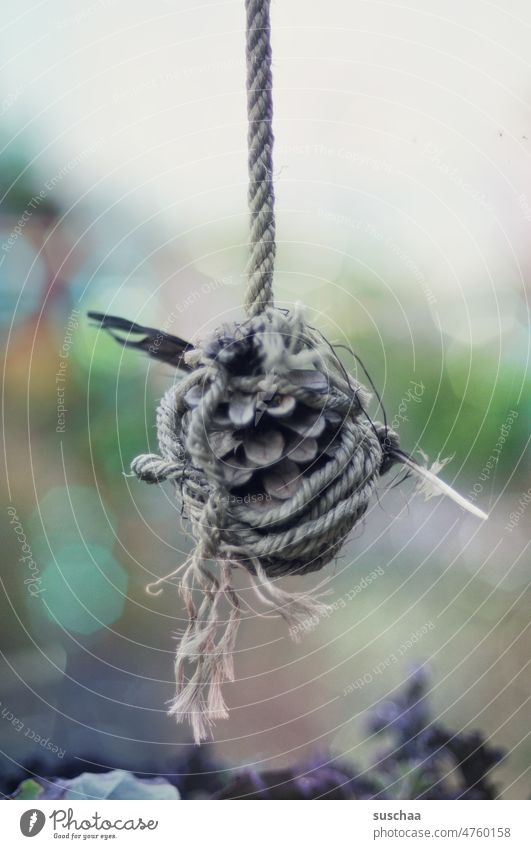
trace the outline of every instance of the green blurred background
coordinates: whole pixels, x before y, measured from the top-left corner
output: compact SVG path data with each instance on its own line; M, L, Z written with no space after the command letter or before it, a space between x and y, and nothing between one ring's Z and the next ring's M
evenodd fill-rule
M243 623L236 661L237 681L226 690L232 716L216 730L215 751L228 761L268 766L293 762L319 747L363 761L368 747L362 712L399 686L414 661L426 661L431 671L434 714L455 729L476 728L511 753L498 772L507 799L529 795L528 542L530 483L526 456L529 414L527 285L530 223L528 73L519 59L525 48L516 24L493 9L478 24L471 9L458 9L453 22L425 16L420 7L377 17L372 5L336 2L323 31L315 9L301 28L299 2L274 10L278 213L278 298L281 306L304 300L313 323L335 342L351 345L365 364L406 447L450 459L441 475L491 515L484 525L441 498L424 502L409 481L395 489L383 480L380 495L334 567L326 570L339 608L295 646L278 621L250 617ZM122 349L86 321L87 309L100 309L195 339L224 319L241 315L247 232L241 3L227 3L206 12L180 2L155 4L148 12L136 1L124 11L119 4L94 4L76 15L60 2L51 14L10 3L0 41L7 64L0 85L4 132L0 140L0 314L4 363L3 431L6 480L2 561L0 743L4 775L40 754L51 775L58 758L80 758L80 763L157 770L190 743L189 731L166 717L165 702L171 697L174 635L183 625L183 610L173 586L156 598L145 593L146 583L171 571L191 548L170 489L146 487L128 476L130 460L154 444L156 403L173 377L171 370ZM421 630L424 634L394 662L399 647ZM483 79L496 67L487 105ZM286 582L292 587L311 587L316 577ZM528 7L513 1L514 10L530 19ZM349 685L365 676L366 683L344 696Z

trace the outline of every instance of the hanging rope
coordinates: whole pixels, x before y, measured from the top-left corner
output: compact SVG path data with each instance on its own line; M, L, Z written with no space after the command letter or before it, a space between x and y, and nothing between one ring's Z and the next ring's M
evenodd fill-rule
M158 454L139 455L131 464L132 471L146 483L172 482L196 542L191 557L171 574L150 585L149 592L182 572L180 588L189 621L178 643L175 660L176 692L169 711L180 721L190 720L196 743L209 736L213 721L228 715L222 692L223 683L234 679L233 656L242 606L231 582L235 568L247 570L260 605L284 618L294 638L327 609L318 593L289 593L279 587L275 578L319 570L336 556L350 532L366 513L381 476L396 462L406 465L417 476L426 495L445 493L479 517L486 516L433 475L442 465L424 469L399 447L398 436L385 425L371 420L367 412L368 396L360 383L346 372L332 346L306 324L300 308L290 313L274 309L272 288L275 253L274 191L272 169L272 90L269 0L246 0L250 242L245 305L248 320L224 325L195 347L178 338L115 317L99 316L103 325L126 345L138 347L181 370L180 380L165 393L157 413Z
M248 162L249 182L248 199L250 214L250 254L247 269L247 290L245 306L248 315L253 317L273 305L272 287L275 256L275 232L273 166L272 152L274 139L272 125L273 116L269 0L245 0L247 23L246 32L247 92L248 132Z

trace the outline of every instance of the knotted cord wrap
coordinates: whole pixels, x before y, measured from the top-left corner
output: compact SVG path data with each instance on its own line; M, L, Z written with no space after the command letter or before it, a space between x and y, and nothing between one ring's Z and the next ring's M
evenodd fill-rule
M246 0L247 31L250 254L247 269L246 321L224 325L195 347L177 338L130 322L129 331L136 339L115 337L125 345L142 348L163 361L174 361L180 379L166 391L157 411L157 431L160 453L140 455L130 465L136 477L150 484L171 481L196 543L189 559L169 575L159 579L147 589L157 595L161 584L182 574L180 588L189 621L177 645L175 660L176 692L169 711L178 721L189 720L197 743L210 736L214 720L228 716L221 685L234 679L233 656L243 603L233 587L233 571L246 569L261 609L282 616L295 640L328 609L321 592L290 593L278 586L277 578L320 570L336 556L351 530L364 517L381 475L399 461L420 478L427 496L442 491L479 516L485 516L400 449L397 434L367 415L368 394L359 382L345 371L332 346L306 323L301 308L288 312L274 308L272 288L275 253L275 231L272 153L273 148L269 0ZM93 313L110 332L125 331L126 321Z
M272 120L273 116L269 0L246 0L246 20L247 102L248 126L248 164L249 180L248 199L250 214L250 254L247 269L247 288L245 307L248 316L254 316L273 305L273 275L276 249L275 242L274 190L273 181L273 141Z
M140 479L151 484L172 481L197 545L185 567L180 588L190 621L178 645L175 664L176 696L169 711L179 719L189 718L197 742L208 737L213 720L228 716L221 686L234 678L232 658L242 606L232 586L232 569L244 568L256 579L255 590L259 602L285 619L293 637L319 619L327 608L318 593L287 593L272 579L319 570L337 554L349 532L365 513L378 481L381 469L388 464L398 437L366 417L367 394L361 385L345 372L332 349L305 324L301 309L290 315L271 309L240 324L226 326L185 357L195 365L192 373L167 389L158 409L157 431L160 454L141 455L133 461L131 469ZM273 499L267 493L247 495L232 473L233 458L217 448L222 409L244 395L254 403L266 375L274 375L276 399L290 399L312 413L313 432L318 432L323 419L323 453L297 472L295 491L287 498ZM302 385L295 380L301 373L322 376L317 389ZM220 609L224 596L229 604L229 616L221 619ZM252 420L242 438L265 423ZM199 607L194 601L194 588L204 593ZM217 563L220 578L206 566L208 561ZM243 373L243 362L257 362L249 373ZM307 441L301 433L295 440L295 450ZM185 669L194 667L188 682L185 678ZM227 431L243 432L229 422ZM197 405L188 399L199 396ZM291 416L283 420L293 426Z
M230 374L222 363L199 348L193 353L197 366L189 378L175 384L166 392L160 404L157 419L157 435L161 453L138 456L132 463L132 472L146 483L160 483L168 479L175 483L187 517L191 520L195 538L200 539L203 556L225 558L236 550L240 552L238 562L252 572L257 558L267 578L318 571L334 557L349 532L366 511L381 471L390 467L399 437L379 423L373 423L365 414L366 390L343 370L333 352L308 330L299 312L289 317L273 310L266 318L250 319L237 327L269 358L277 396L296 398L320 415L332 410L340 423L333 433L334 444L333 453L315 460L311 469L298 476L298 487L290 497L274 503L266 495L259 511L252 500L236 494L242 489L231 482L231 458L216 456L215 438L221 428L216 419L221 405L243 389L250 395L258 392L264 377L261 373L245 377ZM328 384L327 392L314 392L291 382L283 359L303 354L317 363ZM188 409L186 399L194 385L202 389L202 401L193 411ZM277 357L266 348L276 336L289 341L291 349L281 348Z

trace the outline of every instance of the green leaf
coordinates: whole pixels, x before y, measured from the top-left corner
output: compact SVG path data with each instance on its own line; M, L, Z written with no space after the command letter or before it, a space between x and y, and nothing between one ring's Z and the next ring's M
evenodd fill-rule
M33 779L26 779L18 787L13 797L18 800L31 800L38 799L43 793L43 787L38 782Z

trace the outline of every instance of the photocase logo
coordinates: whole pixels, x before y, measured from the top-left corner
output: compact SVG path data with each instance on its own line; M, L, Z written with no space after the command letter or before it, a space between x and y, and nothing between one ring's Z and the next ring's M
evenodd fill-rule
M23 835L27 837L32 837L38 834L43 828L45 824L46 818L45 814L41 811L37 809L30 809L22 814L20 821L20 828Z

